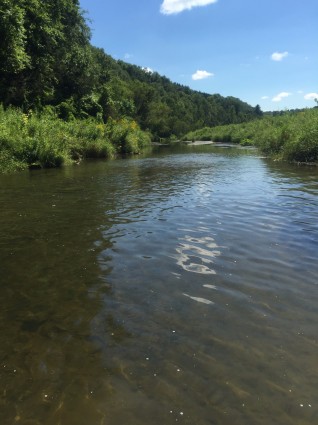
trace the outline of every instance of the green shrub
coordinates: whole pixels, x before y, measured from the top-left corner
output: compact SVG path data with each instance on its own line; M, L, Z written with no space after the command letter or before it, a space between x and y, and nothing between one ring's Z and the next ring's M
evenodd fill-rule
M75 107L72 100L69 101L61 102L56 108L57 113L58 117L64 120L65 121L71 121L75 119L76 111Z
M0 104L0 171L7 171L35 166L45 168L56 167L86 158L110 158L116 154L129 154L138 153L146 146L150 144L150 137L149 133L141 131L137 123L132 120L126 119L118 121L111 120L111 122L104 124L97 119L73 120L65 121L55 116L55 110L48 108L44 109L40 115L30 111L26 115L18 109L10 108L5 111Z
M240 140L240 145L243 146L253 146L254 143L253 142L250 138L242 138L244 139Z
M15 171L22 170L27 168L26 164L20 161L14 156L10 150L6 149L0 147L0 172L5 173L9 173Z
M209 128L205 128L191 132L183 136L182 140L212 140L216 142L226 142L239 143L243 145L255 144L262 152L269 156L290 161L307 162L318 162L318 109L312 109L294 113L285 113L281 115L275 116L266 115L259 119L241 124L234 124Z
M287 143L284 147L284 156L287 160L299 162L318 162L318 127L310 127L303 130L299 136L298 140L292 140Z

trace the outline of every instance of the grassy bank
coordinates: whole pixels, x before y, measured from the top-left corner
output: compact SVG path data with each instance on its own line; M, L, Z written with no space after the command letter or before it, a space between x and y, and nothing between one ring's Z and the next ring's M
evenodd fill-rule
M253 145L257 147L265 154L277 159L298 162L318 162L318 109L316 108L296 113L288 113L278 116L264 116L263 118L246 123L240 124L235 124L210 128L207 127L187 134L183 140L212 140L216 142L239 143L243 145Z
M4 110L0 105L0 172L9 172L33 167L50 168L81 161L86 158L110 158L118 155L139 153L144 147L150 144L150 135L140 130L136 122L130 119L126 118L117 121L111 120L104 124L92 119L84 120L75 120L68 122L58 119L52 111L48 110L40 115L31 112L24 114L19 109L11 108Z

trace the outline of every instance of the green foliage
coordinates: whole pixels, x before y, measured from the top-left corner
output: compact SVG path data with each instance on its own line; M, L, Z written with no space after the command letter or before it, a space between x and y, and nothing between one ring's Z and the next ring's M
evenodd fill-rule
M126 118L116 121L110 118L106 126L106 133L119 154L136 154L140 153L142 149L146 146L150 144L151 139L149 134L145 132L141 131L137 123L133 120Z
M240 140L240 142L239 142L241 146L253 146L253 141L251 139L247 138L242 138L244 139Z
M129 154L138 153L151 142L149 134L142 131L134 120L123 119L119 121L110 120L106 125L95 119L65 121L57 117L52 110L48 109L39 115L30 111L26 114L19 109L11 108L5 110L0 106L0 171L5 172L33 167L50 168L81 161L85 158L110 158L118 154Z
M60 128L59 121L53 121L44 117L40 119L32 114L31 111L27 114L23 114L20 110L10 109L7 112L2 109L0 113L0 135L1 143L0 152L6 152L5 156L9 154L14 164L20 164L18 168L25 168L29 166L38 166L47 168L52 167L57 167L68 161L69 157L66 147L62 138L58 137Z
M86 81L88 72L90 52L89 42L90 32L80 11L78 0L2 0L0 8L0 99L7 105L11 104L28 108L53 102L57 99L61 101L79 92L83 93L87 87Z
M156 102L154 101L149 104L149 110L146 122L148 128L150 128L153 134L158 137L168 137L171 132L171 119L172 111L170 107L166 103L162 102Z
M71 121L75 119L76 110L74 104L73 99L69 99L68 101L61 102L55 109L58 117L64 120L65 121Z
M79 102L79 109L83 118L88 118L89 116L97 118L97 117L101 119L103 110L101 106L98 102L98 96L92 93L90 94L82 97Z
M307 119L302 121L294 137L290 137L286 143L283 148L283 155L286 159L295 161L300 162L318 162L318 110L314 111L310 111L307 115Z
M142 129L151 131L155 139L167 138L172 134L179 136L189 131L206 126L244 122L261 115L261 111L258 105L254 108L234 97L225 98L219 95L209 95L191 90L187 87L172 83L169 79L158 74L124 62L114 60L102 50L90 45L90 32L79 6L79 0L3 0L0 4L0 100L5 106L14 105L27 110L31 108L41 110L48 105L56 107L58 116L67 121L77 118L94 117L105 122L111 117L117 121L126 116L136 121Z
M24 25L24 19L25 13L19 2L13 2L10 0L2 0L0 7L0 61L3 74L4 73L10 74L8 73L16 74L26 68L29 64L30 58L25 50L26 40L26 29Z
M318 110L315 108L295 113L287 113L275 116L267 115L262 118L246 123L204 128L187 134L183 138L183 140L212 140L215 142L238 143L242 145L254 145L267 155L280 159L299 162L318 162Z
M46 167L55 166L85 157L108 157L117 154L137 153L149 142L151 137L155 140L178 138L183 134L203 127L246 122L263 115L258 105L254 108L236 98L201 93L171 82L168 78L137 66L113 59L102 50L90 45L90 31L80 7L79 0L0 0L0 102L9 110L4 115L5 125L1 131L1 158L13 158L7 163L29 166L33 164ZM21 120L22 112L27 113L31 108L35 113ZM9 109L11 105L22 110ZM228 140L237 140L232 134Z

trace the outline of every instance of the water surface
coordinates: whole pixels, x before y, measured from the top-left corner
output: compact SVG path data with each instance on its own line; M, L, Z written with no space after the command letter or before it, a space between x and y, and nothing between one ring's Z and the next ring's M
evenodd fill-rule
M188 146L172 150L164 148L151 156L104 162L92 162L59 170L33 171L0 178L0 423L6 425L156 425L181 423L195 425L312 425L318 422L317 315L318 180L318 169L274 163L260 157L255 150L207 146Z

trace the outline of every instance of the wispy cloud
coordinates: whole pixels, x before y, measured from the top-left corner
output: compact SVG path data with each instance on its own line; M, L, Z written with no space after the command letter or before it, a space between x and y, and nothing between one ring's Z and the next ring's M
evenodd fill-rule
M154 70L152 68L148 67L143 67L142 70L147 73L152 74L154 73Z
M280 93L274 97L272 99L273 102L279 102L283 100L283 99L288 97L292 95L292 93L286 92L282 92Z
M125 59L129 59L133 57L133 55L129 53L125 53L124 57Z
M305 95L304 98L306 100L314 100L318 99L318 93L309 93Z
M177 14L184 11L185 10L190 10L194 7L202 6L206 6L210 4L216 3L218 0L164 0L160 8L160 13L168 15L173 14Z
M264 100L269 99L269 96L262 96L261 99Z
M213 77L214 75L214 74L204 70L198 70L192 75L192 79L195 80L201 80L209 77Z
M290 54L286 51L284 52L275 52L271 55L271 59L274 61L281 61L289 55Z

